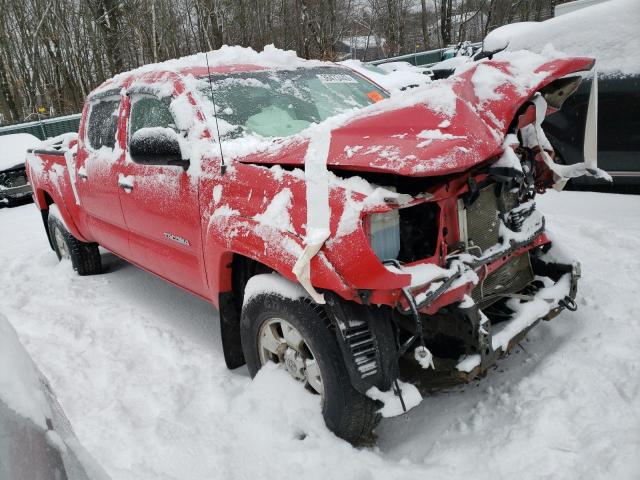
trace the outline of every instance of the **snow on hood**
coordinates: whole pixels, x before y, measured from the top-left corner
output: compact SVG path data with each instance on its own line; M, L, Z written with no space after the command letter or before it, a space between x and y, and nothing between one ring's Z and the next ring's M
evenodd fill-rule
M415 176L432 176L460 172L501 153L504 135L519 106L550 81L570 73L591 68L592 58L557 59L525 51L500 53L491 61L476 62L468 65L459 75L398 94L370 106L333 117L325 121L332 127L330 152L327 161L329 166L350 170L384 172ZM295 165L303 166L310 128L295 136L275 141L263 142L264 148L257 148L258 153L239 159L247 163ZM234 153L232 146L223 144L225 155Z
M9 169L25 163L26 154L26 150L37 147L40 143L40 140L31 134L23 133L0 136L0 171Z
M433 82L404 92L396 91L388 98L363 108L354 108L329 118L318 124L313 123L300 133L282 138L268 138L252 133L221 142L225 159L252 163L302 166L313 131L327 131L331 143L326 165L351 170L385 172L415 176L443 175L463 171L500 153L506 129L518 107L542 86L555 78L576 71L590 68L590 59L557 59L557 55L539 54L521 51L500 53L491 61L469 64L454 78ZM263 68L286 69L336 65L332 63L299 59L293 51L283 51L269 44L259 53L250 48L225 46L208 54L210 68L250 65ZM197 96L194 86L195 76L206 63L205 53L151 65L147 65L106 82L98 91L120 86L144 73L153 72L150 82L162 90L167 72L180 72L187 88ZM191 124L180 128L189 130L191 172L199 172L201 156L210 151L210 144L202 135L203 127L215 133L212 114L205 109L205 122L198 122L198 128L190 128L198 115L184 93L172 101L172 110L177 119L188 118Z
M557 56L561 54L580 56L587 56L595 58L598 71L603 73L640 74L640 0L613 0L541 22L526 22L506 25L495 30L488 34L484 41L483 48L486 52L503 48L508 44L507 50L513 51L524 49L541 52L546 48L548 54L555 48Z

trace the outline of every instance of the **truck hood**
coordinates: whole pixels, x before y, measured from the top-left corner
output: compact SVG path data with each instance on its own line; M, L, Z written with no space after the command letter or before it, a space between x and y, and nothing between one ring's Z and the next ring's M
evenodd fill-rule
M335 169L390 173L408 176L439 176L463 171L501 154L503 141L509 126L519 108L537 91L554 80L575 72L587 70L593 66L593 58L579 58L549 59L528 51L499 53L493 59L470 64L468 68L453 77L402 93L365 108L346 118L334 120L337 126L331 130L331 142L326 165ZM277 141L268 151L245 156L240 162L268 165L303 166L309 142L303 135Z

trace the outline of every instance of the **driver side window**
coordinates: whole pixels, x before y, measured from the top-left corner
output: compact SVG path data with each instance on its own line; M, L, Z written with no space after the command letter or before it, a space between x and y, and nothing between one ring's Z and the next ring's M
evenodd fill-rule
M167 97L162 99L146 94L141 94L133 96L129 120L129 131L128 144L129 156L134 163L153 165L180 165L188 169L188 161L182 159L179 136L169 107L171 98Z
M148 95L139 95L133 98L130 116L129 133L129 138L132 138L137 131L144 128L170 128L176 132L175 123L169 105L172 98L168 97L161 99Z

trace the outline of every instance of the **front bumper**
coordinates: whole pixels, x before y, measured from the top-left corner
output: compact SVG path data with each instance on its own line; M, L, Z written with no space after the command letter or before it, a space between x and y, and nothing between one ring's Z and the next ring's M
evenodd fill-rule
M468 381L483 373L500 358L513 349L540 320L551 320L565 308L576 310L575 298L577 291L577 282L581 275L579 263L568 264L537 262L536 279L544 285L531 295L515 296L510 301L510 306L513 310L513 315L508 319L493 326L489 320L475 304L462 314L470 318L477 317L476 321L477 327L475 333L477 340L476 352L465 355L458 362L455 368L455 376L459 379Z

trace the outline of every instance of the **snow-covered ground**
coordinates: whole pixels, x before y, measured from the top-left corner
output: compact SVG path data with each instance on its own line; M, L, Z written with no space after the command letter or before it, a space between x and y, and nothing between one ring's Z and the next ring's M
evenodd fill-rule
M522 347L482 380L430 396L405 417L383 420L376 449L356 449L330 434L323 426L318 400L276 369L266 369L251 383L245 368L230 372L224 367L216 315L211 306L108 254L103 255L108 273L94 277L76 277L68 263L59 264L47 244L39 214L33 205L0 210L0 312L7 316L35 361L49 379L81 442L114 479L256 479L267 478L340 479L539 478L584 479L599 478L640 479L640 197L578 192L550 193L538 199L557 241L574 250L583 265L583 279L579 289L579 310L535 327Z

